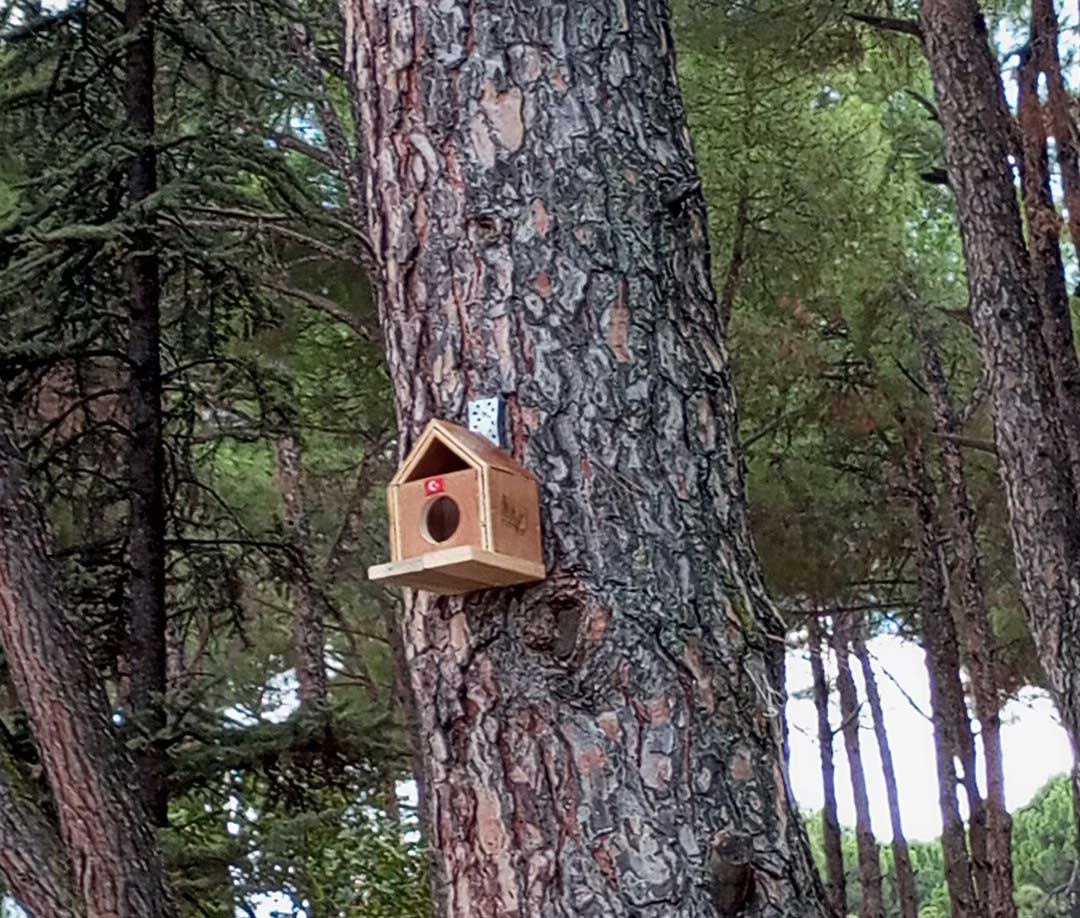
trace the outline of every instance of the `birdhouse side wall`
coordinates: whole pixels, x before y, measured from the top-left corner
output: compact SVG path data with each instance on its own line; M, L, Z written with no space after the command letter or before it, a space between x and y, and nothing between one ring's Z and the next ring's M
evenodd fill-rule
M492 551L531 561L543 563L540 517L539 486L534 479L496 469L488 469L488 504Z
M397 549L391 556L397 561L444 549L467 545L483 547L485 543L481 511L481 485L479 472L472 468L440 475L435 475L393 486L394 493L391 501L393 541ZM430 508L441 498L449 498L456 505L458 513L457 526L452 535L442 541L436 541L425 535L425 520Z

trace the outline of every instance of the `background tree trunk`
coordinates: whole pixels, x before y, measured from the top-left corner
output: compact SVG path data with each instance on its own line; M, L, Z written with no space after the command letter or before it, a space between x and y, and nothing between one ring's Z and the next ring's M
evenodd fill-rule
M1074 750L1080 733L1080 679L1076 678L1075 660L1080 656L1080 517L1065 420L1058 399L1048 351L1042 335L1039 304L1025 246L1009 156L1009 122L998 65L992 54L982 14L974 0L922 0L921 23L939 105L950 184L955 193L967 268L973 319L984 360L994 381L992 393L997 451L1008 502L1011 532L1026 608L1042 663Z
M782 628L764 592L749 538L735 427L734 398L710 270L704 205L676 80L667 4L659 0L529 3L397 0L344 0L347 64L362 132L369 232L377 256L380 304L404 450L431 416L463 420L468 398L501 394L508 402L514 452L541 480L548 581L532 588L494 590L458 600L408 595L402 628L422 741L439 913L444 916L789 916L828 914L783 764Z
M881 759L883 776L888 802L893 839L892 846L897 878L897 895L901 918L917 918L918 908L918 896L909 849L902 823L896 774L877 682L864 635L864 624L852 629L853 650L859 662L865 685L867 698L871 711L876 739Z
M130 571L128 622L124 664L128 683L127 699L132 727L143 737L137 756L138 772L148 810L157 824L166 825L168 802L162 732L165 726L166 659L164 459L162 441L162 387L160 357L160 278L152 216L137 213L138 206L157 191L157 158L155 146L155 66L153 9L150 0L127 0L124 25L132 36L126 51L127 123L138 149L128 167L128 206L135 214L136 229L131 234L128 266L129 328L128 342L130 419L129 473L130 501L129 559Z
M825 852L829 895L835 914L843 918L848 914L846 879L842 846L842 833L838 817L835 778L834 749L834 736L829 716L829 689L823 661L821 625L816 613L808 615L808 644L813 682L813 692L817 718L819 746L822 766L823 794L823 844Z
M112 726L108 700L77 635L65 617L48 555L42 512L32 501L20 472L12 443L0 432L0 640L20 703L29 719L59 820L60 836L71 867L72 884L81 901L84 918L157 918L174 914L155 834L132 778L135 770ZM4 877L16 889L18 877Z
M1066 208L1074 247L1080 246L1080 151L1075 120L1071 110L1071 96L1064 81L1059 52L1059 24L1053 0L1032 0L1032 51L1036 66L1046 75L1047 104Z
M956 740L951 734L954 725L943 690L940 623L949 616L948 593L937 522L936 502L925 466L922 442L913 436L908 444L907 469L914 511L919 524L919 618L923 634L930 691L940 810L943 824L942 841L945 872L953 918L981 918L982 913L977 904L963 820L960 813L957 789L959 781L956 771Z
M942 364L930 339L921 331L924 374L932 400L943 465L952 507L951 542L956 559L956 575L959 585L962 633L968 653L976 711L980 723L986 778L986 816L988 879L988 914L993 918L1013 918L1016 914L1012 872L1011 818L1006 807L1000 712L1001 705L997 684L995 643L983 586L977 536L978 525L968 488L963 459L958 439L961 429Z
M863 918L882 918L884 913L880 853L873 830L860 744L860 704L850 666L849 646L851 630L849 621L842 615L833 617L832 641L837 663L837 688L840 699L841 725L849 767L856 817L856 830L861 891L862 895L860 913Z
M1031 45L1022 53L1017 73L1019 119L1022 154L1020 158L1024 208L1027 220L1032 278L1037 282L1042 332L1050 362L1050 369L1065 427L1066 439L1072 465L1074 482L1080 479L1080 369L1071 321L1071 313L1060 244L1060 218L1053 197L1043 108L1039 98L1039 59L1045 57L1045 44L1058 42L1056 31L1050 36L1040 35L1034 18Z
M328 686L325 653L325 627L321 597L313 581L312 567L309 561L310 535L305 504L303 473L303 453L298 435L291 431L283 434L276 440L275 451L277 480L284 507L284 521L293 543L291 597L293 612L294 643L300 703L307 712L325 708L328 701Z

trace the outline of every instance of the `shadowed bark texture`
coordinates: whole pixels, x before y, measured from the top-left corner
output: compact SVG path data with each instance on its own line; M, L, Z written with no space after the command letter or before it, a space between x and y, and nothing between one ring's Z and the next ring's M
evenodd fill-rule
M144 737L136 758L146 806L157 825L167 824L166 755L160 736L166 722L164 704L167 682L165 563L164 455L162 441L162 382L160 358L160 269L152 217L137 213L129 244L128 266L129 312L128 344L130 416L129 468L130 506L127 640L122 665L127 681L127 702L133 727ZM128 206L133 209L158 190L155 141L155 61L154 12L151 0L126 0L124 24L133 37L126 49L126 99L128 127L140 147L128 165Z
M823 638L821 624L816 614L812 613L808 618L808 645L812 675L823 783L823 845L826 859L829 899L836 916L848 915L846 880L842 844L842 833L838 817L835 776L834 735L829 716L829 690L822 652Z
M174 914L155 835L132 777L134 768L113 729L108 701L77 634L65 617L48 555L48 541L42 516L27 490L11 442L0 432L0 641L20 703L28 717L59 819L60 838L71 867L72 886L86 918L157 918Z
M0 875L9 892L34 915L43 918L75 918L82 913L72 892L70 872L55 826L40 811L29 788L25 788L16 763L0 751Z
M954 190L967 267L973 319L983 357L994 382L992 389L996 446L1009 509L1011 534L1027 611L1042 664L1075 752L1080 728L1080 680L1075 662L1080 656L1080 523L1065 414L1058 400L1050 355L1043 336L1039 301L1025 244L1009 155L1009 123L998 66L991 51L984 19L975 0L922 0L921 20L942 122L950 184Z
M404 450L431 416L463 421L468 398L502 394L508 401L513 451L541 481L548 581L532 588L489 591L460 600L408 595L402 625L412 690L417 702L439 913L443 916L576 916L807 918L828 914L784 768L781 625L763 590L750 540L736 436L734 398L710 267L704 206L677 84L667 4L661 1L343 0L348 68L362 132L369 232L376 249L382 316Z

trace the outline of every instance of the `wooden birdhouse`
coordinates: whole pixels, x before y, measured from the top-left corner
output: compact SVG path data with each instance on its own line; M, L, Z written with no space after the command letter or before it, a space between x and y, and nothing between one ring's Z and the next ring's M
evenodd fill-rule
M530 472L486 438L445 420L432 420L390 483L388 491L391 561L368 569L370 580L450 595L541 580L545 577L541 540L538 482Z

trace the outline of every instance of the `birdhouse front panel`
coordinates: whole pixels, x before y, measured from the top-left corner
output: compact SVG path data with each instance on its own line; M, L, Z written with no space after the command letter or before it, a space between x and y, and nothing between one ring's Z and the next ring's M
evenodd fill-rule
M482 529L481 500L481 482L478 470L470 468L441 475L434 475L399 485L396 489L397 560L412 558L432 551L466 545L483 545L485 541Z
M369 578L389 585L405 586L445 595L540 581L546 574L541 548L539 486L534 476L507 453L476 434L451 423L435 420L430 423L389 484L389 499L391 562L369 567Z

